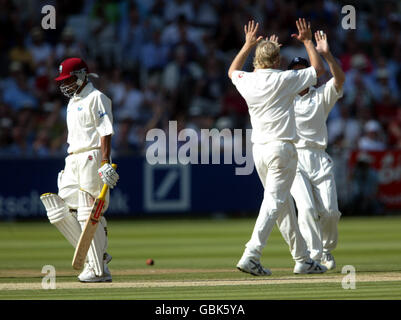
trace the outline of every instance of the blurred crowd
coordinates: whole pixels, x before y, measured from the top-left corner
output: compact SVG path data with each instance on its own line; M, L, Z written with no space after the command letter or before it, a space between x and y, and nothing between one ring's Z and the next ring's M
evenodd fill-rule
M336 0L294 1L262 0L124 0L119 1L101 0L76 1L58 0L0 0L0 56L0 157L58 157L66 155L66 132L65 117L67 98L63 97L52 79L57 75L59 63L67 57L78 56L85 59L91 71L100 74L100 79L93 79L95 86L109 96L113 103L115 134L113 141L113 156L140 154L144 152L146 132L152 128L167 128L169 119L178 121L178 128L192 128L198 131L202 128L250 128L246 104L227 77L228 66L244 42L243 25L251 18L261 23L260 35L277 34L282 45L282 68L286 69L289 61L296 56L307 57L303 46L289 36L296 32L295 21L298 16L312 20L312 29L321 29L327 32L332 52L339 60L346 74L343 99L339 101L329 116L329 151L348 150L358 148L364 150L381 150L401 147L401 5L399 1L359 1L356 5L356 30L343 30L341 8L346 4ZM46 3L56 7L56 29L41 29L42 8ZM252 62L249 58L244 68L252 71ZM321 82L329 80L327 75Z

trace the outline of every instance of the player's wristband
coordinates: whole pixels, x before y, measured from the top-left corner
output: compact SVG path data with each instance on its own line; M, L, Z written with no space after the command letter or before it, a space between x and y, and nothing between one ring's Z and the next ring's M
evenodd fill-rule
M111 162L108 160L102 160L101 163L101 168L104 164L109 163Z

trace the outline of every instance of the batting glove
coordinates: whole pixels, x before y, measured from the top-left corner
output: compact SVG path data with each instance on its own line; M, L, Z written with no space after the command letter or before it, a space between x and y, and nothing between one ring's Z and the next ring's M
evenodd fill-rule
M117 172L115 170L109 163L104 163L98 170L99 175L101 178L104 184L107 184L111 189L115 187L119 178L119 176Z

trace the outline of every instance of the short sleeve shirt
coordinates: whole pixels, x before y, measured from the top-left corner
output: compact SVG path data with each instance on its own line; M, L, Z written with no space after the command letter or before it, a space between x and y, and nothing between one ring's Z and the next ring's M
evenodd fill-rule
M113 125L112 127L113 120L111 100L101 92L93 87L92 83L89 82L78 95L77 93L71 98L67 107L67 122L68 134L67 141L69 145L68 150L69 153L78 152L100 147L100 140L101 136L114 135Z
M263 144L271 141L282 140L295 141L296 137L295 116L294 114L293 101L297 94L304 89L316 84L317 76L314 67L310 67L305 69L284 71L273 69L257 69L253 72L234 71L232 74L232 82L243 97L248 105L251 123L253 129L251 142Z
M328 138L326 122L329 113L337 101L343 94L343 90L337 91L334 85L334 78L331 78L328 82L318 88L310 87L308 93L303 96L297 95L294 100L294 105L296 124L297 134L299 138L295 144L297 148L311 147L325 149L327 146Z

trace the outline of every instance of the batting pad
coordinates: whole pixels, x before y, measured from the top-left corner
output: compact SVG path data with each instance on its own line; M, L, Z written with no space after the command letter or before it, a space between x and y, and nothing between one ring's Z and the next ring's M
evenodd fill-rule
M104 230L106 238L104 246L103 251L106 252L108 247L107 226L107 221L104 216L102 216L99 222L101 223L99 224L98 228L102 228Z
M105 224L105 220L101 219L96 230L94 237L89 248L87 256L87 260L90 266L94 269L96 276L103 276L103 257L107 243L107 237L104 224ZM95 199L88 193L82 190L79 190L78 195L78 200L79 206L77 211L79 224L81 225L82 230L84 230L86 222L91 213L93 204Z
M57 194L51 193L45 193L40 198L47 212L48 219L63 235L71 244L74 248L77 246L80 236L81 232L81 228L79 223L74 215L72 214L62 198L60 198Z

